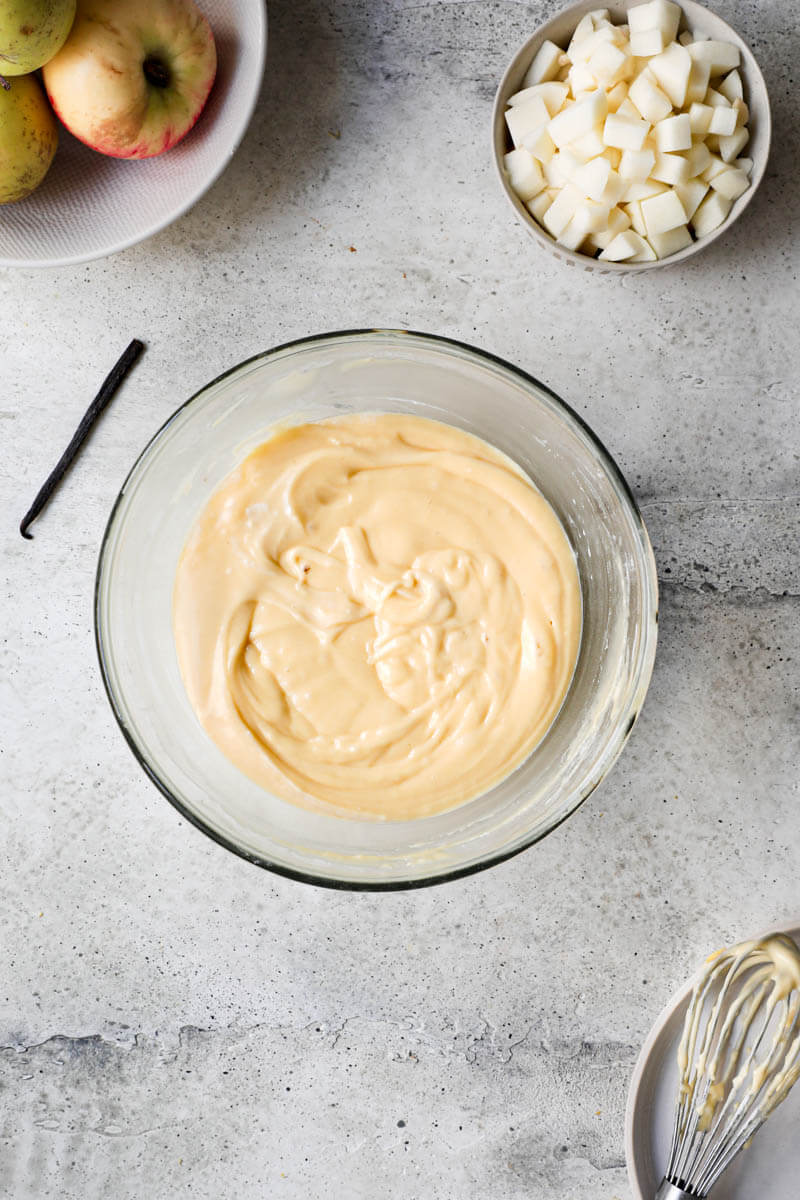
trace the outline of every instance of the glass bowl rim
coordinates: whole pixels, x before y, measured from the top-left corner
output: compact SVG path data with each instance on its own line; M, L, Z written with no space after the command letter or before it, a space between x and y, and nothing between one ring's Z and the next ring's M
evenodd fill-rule
M365 327L322 332L287 341L245 358L216 376L187 398L165 420L138 453L115 498L101 540L96 567L93 604L94 637L101 678L112 713L139 767L179 814L217 844L246 861L279 876L310 885L348 892L398 892L435 886L476 874L521 854L553 832L582 806L614 766L639 716L651 678L655 656L658 622L658 583L651 543L640 509L630 487L612 455L584 419L571 406L535 376L498 355L455 338L404 328ZM160 776L128 726L111 682L102 632L101 595L105 577L106 553L119 509L130 482L165 432L188 407L229 377L258 362L265 362L288 351L298 351L318 343L376 339L389 341L404 338L459 351L504 369L519 381L544 393L561 416L577 427L591 445L634 522L639 538L647 583L647 604L642 625L643 641L636 666L635 685L626 720L620 722L606 746L604 768L569 809L539 831L523 838L520 843L467 865L433 875L406 880L345 880L293 868L247 849L206 822L180 798Z

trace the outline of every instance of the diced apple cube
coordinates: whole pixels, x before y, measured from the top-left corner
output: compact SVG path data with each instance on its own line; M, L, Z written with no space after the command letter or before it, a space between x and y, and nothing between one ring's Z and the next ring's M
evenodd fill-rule
M711 188L731 200L734 200L746 192L751 184L746 173L735 168L731 168L715 175L710 182Z
M644 238L631 230L626 230L615 237L607 247L599 256L602 261L646 261L656 258L654 253Z
M658 152L667 153L690 149L692 145L692 135L689 114L682 113L657 122L654 131Z
M675 190L687 215L687 219L691 220L695 211L709 190L709 186L703 179L693 178L684 184L675 186Z
M588 235L586 242L587 248L595 251L605 249L618 234L629 228L631 224L629 216L619 207L615 207L610 210L607 226L603 231Z
M564 148L559 154L559 161L564 178L569 182L574 182L577 176L584 164L578 157L573 154L570 148Z
M712 190L702 201L693 215L692 224L697 237L703 237L717 228L724 222L730 211L733 201Z
M584 202L584 197L578 189L570 184L566 184L559 192L556 198L544 214L542 223L555 239L564 232L578 208Z
M666 43L674 40L677 36L681 15L681 8L668 0L651 0L648 3L637 5L629 9L627 14L629 27L631 34L657 28L662 30Z
M646 228L641 210L641 201L630 201L625 204L625 210L631 221L632 225L635 232L642 236L646 235Z
M564 230L556 237L556 241L566 249L573 251L577 251L586 239L587 235L582 225L578 220L577 215L572 217Z
M624 81L620 81L608 92L607 97L608 111L614 114L627 97L628 91L627 83Z
M596 233L588 234L586 246L593 251L605 249L616 236L631 226L630 217L620 207L615 207L610 210L606 226L603 230Z
M686 48L693 58L709 63L711 77L738 67L740 63L740 54L738 48L734 44L713 39L696 41Z
M577 209L573 219L584 231L584 236L595 233L601 232L608 226L610 207L588 199Z
M512 95L506 102L508 107L516 107L538 94L538 88L543 85L537 85L532 87L524 89Z
M545 179L538 164L527 150L523 148L518 148L505 155L504 162L511 187L523 201L530 200L545 188Z
M586 93L596 90L598 83L587 63L577 63L571 67L568 77L568 82L573 98L577 99Z
M679 34L678 42L685 47L694 40L692 35L690 31L687 30Z
M607 146L613 146L620 149L641 150L650 129L649 121L621 116L617 114L608 114L603 127L603 140Z
M629 98L644 119L654 125L672 114L672 103L646 69L634 80L629 89Z
M667 43L664 33L657 28L645 31L631 33L630 40L630 50L635 57L648 60L662 52Z
M531 86L512 96L508 101L509 106L514 107L536 96L541 97L551 117L561 109L567 97L569 89L567 85L553 81Z
M651 173L652 178L671 185L687 182L690 177L689 165L681 154L656 154L656 161Z
M709 87L706 92L705 103L713 107L730 107L729 103L722 93L711 87Z
M737 69L733 69L718 86L718 91L722 94L733 104L734 99L744 99L743 85L740 73Z
M549 188L560 188L568 181L562 169L561 162L561 154L556 152L548 162L542 164L542 170Z
M542 164L549 162L555 153L555 147L547 131L546 125L542 125L523 137L523 146Z
M749 131L745 128L739 128L731 136L719 136L719 147L720 155L724 162L732 162L749 141Z
M569 144L569 151L577 158L584 163L604 153L605 145L602 136L602 125L598 125L588 133L577 139Z
M605 118L607 111L607 102L605 92L597 91L577 101L549 120L548 131L554 143L560 148L588 133Z
M585 164L574 177L575 186L579 188L585 196L599 203L604 195L613 169L604 157L598 157Z
M549 40L545 40L537 52L522 81L522 88L524 88L554 79L561 64L562 49Z
M641 244L637 252L629 261L633 263L647 261L656 261L657 257L648 240L646 237L641 237Z
M689 178L694 178L698 176L710 165L711 159L711 154L708 148L704 142L696 142L684 155L689 167Z
M702 102L708 89L710 77L710 69L708 63L692 58L690 72L684 104L690 104L694 102Z
M687 223L687 217L679 198L672 188L667 191L641 201L641 209L648 235L662 233Z
M567 51L574 64L587 63L594 53L603 45L613 45L618 42L617 30L613 27L602 27L592 32L588 37L584 39L573 49Z
M555 198L556 193L550 189L541 192L534 199L527 202L526 206L537 222L541 225L543 220L544 214L553 202Z
M709 127L709 133L725 136L729 136L733 134L736 128L737 122L737 113L732 107L714 107L712 114Z
M663 91L677 109L684 105L693 61L687 50L676 42L671 42L663 52L651 59L649 68Z
M749 118L749 109L744 100L737 97L734 100L732 106L737 116L736 129L740 128L748 124Z
M710 182L716 175L727 169L727 165L723 159L717 155L711 154L709 163L702 173L702 177L706 182Z
M616 110L616 114L622 117L627 117L633 120L638 120L642 119L638 110L628 96L623 101Z
M704 103L697 102L693 102L690 107L689 114L690 127L694 136L700 138L705 136L709 131L710 123L713 112L712 107Z
M626 203L631 203L640 201L654 195L660 194L668 189L666 184L648 177L646 180L638 180L630 181L620 201Z
M619 233L630 227L630 216L619 207L615 206L610 209L609 216L605 232L611 237L615 236Z
M587 13L581 19L576 27L568 46L566 52L571 61L575 61L574 54L581 42L587 39L594 33L595 29L591 14Z
M540 96L534 96L505 112L505 118L514 146L518 148L523 145L526 136L546 125L551 120L550 115L544 102Z
M624 261L630 259L637 251L640 240L636 234L628 230L615 236L599 256L601 260L610 261Z
M749 175L752 171L753 165L753 160L748 157L739 157L733 161L735 166Z
M588 61L587 66L594 76L600 86L608 88L623 80L630 71L631 63L629 55L625 53L617 46L611 43L604 43L595 50Z
M663 233L649 235L648 241L659 259L665 258L693 244L693 239L687 225L681 225Z
M612 168L609 175L607 183L601 198L602 203L608 204L611 207L618 204L623 193L627 185L625 181L621 178L616 170Z
M651 170L655 167L656 157L652 150L622 150L622 155L619 166L619 172L623 179L632 180L648 180Z

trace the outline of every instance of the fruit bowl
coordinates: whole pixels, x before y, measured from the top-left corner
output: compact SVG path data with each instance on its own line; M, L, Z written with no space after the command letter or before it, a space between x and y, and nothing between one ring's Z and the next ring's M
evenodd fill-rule
M49 267L83 263L125 249L157 233L188 210L218 178L239 145L253 113L263 77L267 39L266 7L261 0L199 0L199 6L212 25L218 53L217 77L208 102L197 123L184 140L164 154L136 162L110 157L85 146L59 124L59 146L54 162L40 187L25 199L0 207L0 266Z
M382 890L423 886L484 869L530 846L566 819L604 778L623 747L644 701L655 654L657 593L655 566L647 534L631 493L607 452L575 413L536 380L488 354L440 337L385 330L331 334L286 345L246 361L211 383L177 411L139 456L112 511L98 565L95 617L101 672L115 716L142 768L180 812L213 839L257 865L308 882L344 888ZM480 796L438 814L414 820L348 819L288 803L248 779L220 750L197 721L179 672L172 622L173 583L181 552L194 520L227 474L277 427L361 412L409 413L442 421L481 437L512 458L536 482L558 516L575 552L583 597L583 630L575 675L561 709L545 737L515 771Z

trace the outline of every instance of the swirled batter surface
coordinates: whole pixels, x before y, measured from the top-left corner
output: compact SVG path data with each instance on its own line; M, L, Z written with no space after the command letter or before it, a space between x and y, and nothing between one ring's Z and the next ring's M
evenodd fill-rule
M581 617L580 588L573 553L552 508L513 463L484 441L450 426L410 415L347 416L294 428L263 443L228 477L201 514L189 537L178 568L174 593L174 628L180 667L191 703L209 736L242 771L276 795L309 806L332 805L343 814L405 820L442 811L481 794L519 765L551 725L569 684L578 651Z

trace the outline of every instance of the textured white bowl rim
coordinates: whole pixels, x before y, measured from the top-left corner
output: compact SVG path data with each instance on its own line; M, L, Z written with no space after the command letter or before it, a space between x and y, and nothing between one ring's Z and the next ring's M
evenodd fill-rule
M254 9L262 16L259 37L257 69L253 74L254 84L251 97L240 113L239 121L233 132L233 138L227 155L187 199L183 201L167 216L144 229L140 233L86 254L77 254L43 260L33 260L0 256L0 267L25 268L35 270L77 265L107 257L136 245L162 231L190 210L213 185L227 167L240 144L253 116L263 82L267 49L267 15L266 0L254 0Z
M634 1120L641 1097L641 1091L647 1067L655 1046L664 1028L677 1011L688 999L694 985L695 975L670 998L655 1020L638 1056L631 1078L626 1105L624 1137L627 1174L634 1200L654 1200L653 1196L643 1193L639 1179L634 1169ZM757 941L778 932L784 932L797 939L800 935L800 917L771 926L752 936Z
M504 193L519 221L536 241L566 265L601 274L628 274L674 265L702 251L730 228L749 205L760 185L767 167L771 141L771 115L768 92L761 70L753 53L738 33L712 9L693 0L675 0L679 5L688 24L702 29L702 16L707 16L727 31L727 40L738 46L745 62L746 74L751 75L762 85L766 101L764 108L757 109L757 121L764 127L765 151L759 162L754 161L750 187L732 207L727 218L713 231L681 250L662 259L640 263L607 261L566 249L549 236L533 217L522 212L519 201L512 191L503 167L496 132L503 121L508 77L515 72L521 58L531 53L531 47L553 25L574 12L576 19L596 6L593 0L578 0L561 9L547 21L541 23L513 56L499 83L493 106L491 140L493 161ZM624 7L632 7L642 0L631 0Z

